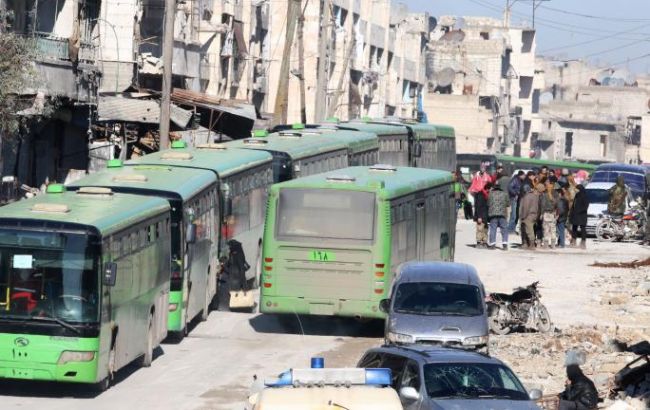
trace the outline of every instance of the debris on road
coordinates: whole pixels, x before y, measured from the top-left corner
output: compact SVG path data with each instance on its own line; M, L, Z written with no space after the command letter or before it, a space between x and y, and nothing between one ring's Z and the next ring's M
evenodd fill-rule
M650 266L650 257L642 260L634 260L630 262L599 262L597 261L588 266L596 267L605 268L626 268L635 269L646 266Z

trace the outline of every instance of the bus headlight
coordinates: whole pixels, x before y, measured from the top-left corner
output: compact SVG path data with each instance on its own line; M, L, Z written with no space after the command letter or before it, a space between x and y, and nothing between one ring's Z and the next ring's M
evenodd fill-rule
M58 364L65 364L69 362L87 362L92 361L95 357L95 352L90 351L63 351L59 357Z
M470 337L463 339L462 344L466 346L469 345L473 346L480 345L484 345L488 343L488 336L486 335L484 336L480 336Z
M391 332L387 332L386 338L391 342L396 343L413 343L414 339L413 336L405 334Z

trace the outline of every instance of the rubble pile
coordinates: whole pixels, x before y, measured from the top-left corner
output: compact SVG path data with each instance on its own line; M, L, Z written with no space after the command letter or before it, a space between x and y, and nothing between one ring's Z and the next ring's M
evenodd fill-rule
M583 357L584 363L580 363L584 373L594 381L601 397L608 397L610 391L614 386L614 375L639 356L634 353L623 351L620 346L650 339L650 329L634 329L599 326L593 327L576 326L546 334L536 333L516 333L503 336L491 335L490 354L502 360L513 368L528 389L541 389L545 395L560 393L564 390L566 377L565 362L567 351L580 351L579 357Z

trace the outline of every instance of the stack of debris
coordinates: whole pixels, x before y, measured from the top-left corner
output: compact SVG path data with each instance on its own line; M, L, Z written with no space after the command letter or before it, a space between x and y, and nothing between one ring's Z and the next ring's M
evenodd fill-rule
M614 386L610 393L607 404L611 410L646 409L650 408L650 342L644 341L631 346L624 343L619 343L619 349L625 351L634 353L639 356L617 372L614 378Z

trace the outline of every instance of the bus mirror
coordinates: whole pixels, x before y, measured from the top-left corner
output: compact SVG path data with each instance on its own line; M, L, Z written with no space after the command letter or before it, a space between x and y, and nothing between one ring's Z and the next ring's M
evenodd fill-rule
M197 227L195 223L190 223L192 224L188 224L186 231L186 242L191 244L195 243L196 239L196 227Z
M104 271L103 284L106 286L115 286L116 281L117 265L115 262L107 262L104 266Z
M379 304L379 310L385 313L389 313L390 305L390 299L382 299Z
M413 150L413 156L416 158L418 158L422 156L422 145L420 142L416 142L414 145Z

